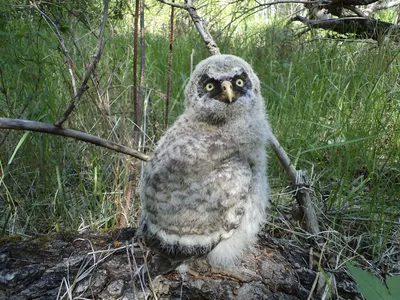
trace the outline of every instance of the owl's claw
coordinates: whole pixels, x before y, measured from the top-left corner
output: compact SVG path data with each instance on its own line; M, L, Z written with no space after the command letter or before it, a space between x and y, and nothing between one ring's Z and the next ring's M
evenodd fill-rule
M183 263L183 261L173 261L167 258L163 257L159 255L154 255L152 258L155 265L156 272L163 275L169 273L173 271Z

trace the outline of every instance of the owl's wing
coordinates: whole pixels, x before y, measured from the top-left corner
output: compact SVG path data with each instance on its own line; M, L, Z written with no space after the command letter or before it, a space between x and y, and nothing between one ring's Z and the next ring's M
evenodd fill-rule
M244 213L252 175L250 166L245 158L241 157L234 145L227 140L218 137L199 134L186 134L182 132L178 135L166 135L160 144L153 159L148 163L141 189L141 194L143 202L144 218L146 222L148 239L152 244L156 238L157 249L170 256L185 257L204 255L211 251L222 239L228 238L239 225Z
M210 207L214 207L216 214L215 223L215 230L219 229L222 239L228 238L239 225L244 214L248 201L252 176L252 171L250 166L246 159L242 158L238 153L225 160L214 170L209 174L203 184L209 195L205 209L209 209Z

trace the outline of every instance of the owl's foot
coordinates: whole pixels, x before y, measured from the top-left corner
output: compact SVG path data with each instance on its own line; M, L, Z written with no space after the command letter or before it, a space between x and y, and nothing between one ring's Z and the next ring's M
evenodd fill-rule
M173 271L182 264L182 261L173 261L162 256L158 255L154 255L152 258L152 262L154 263L155 274L160 275L160 274L164 275Z

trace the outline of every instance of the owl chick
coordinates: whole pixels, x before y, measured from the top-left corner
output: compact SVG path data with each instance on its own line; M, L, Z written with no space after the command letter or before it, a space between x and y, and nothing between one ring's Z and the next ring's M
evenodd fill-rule
M165 273L173 270L184 261L195 257L206 256L210 265L227 266L234 265L244 251L256 242L257 234L266 218L267 199L269 190L266 175L267 164L266 147L270 129L264 107L264 101L260 93L260 82L250 65L240 58L232 55L215 55L204 60L197 65L185 90L185 111L159 141L154 156L147 164L141 186L142 213L139 232L149 247L157 253L160 273Z

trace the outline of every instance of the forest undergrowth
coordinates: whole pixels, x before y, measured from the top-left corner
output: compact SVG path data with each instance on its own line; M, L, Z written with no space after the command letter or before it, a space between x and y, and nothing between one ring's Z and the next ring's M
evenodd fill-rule
M330 252L335 254L333 263L339 264L353 257L361 257L377 266L390 265L392 273L400 273L399 253L400 241L400 62L398 46L385 41L379 45L370 41L348 41L328 39L316 32L297 38L282 22L278 22L243 28L234 34L222 31L218 35L217 42L222 52L241 56L253 66L262 83L262 90L273 131L297 168L306 170L310 179L309 188ZM75 140L39 133L1 130L0 135L0 232L4 235L30 236L65 230L77 231L118 228L128 184L133 180L137 189L139 177L132 178L130 168L135 162L134 158ZM2 43L0 50L0 117L17 118L54 123L66 108L73 95L67 64L51 27L35 14L26 23L16 18L0 24ZM132 29L121 22L115 22L108 27L106 46L89 88L65 126L105 138L138 149L133 142L132 67ZM141 150L149 154L164 131L167 68L169 43L167 35L150 28L146 32L144 125ZM270 150L268 176L271 183L271 217L266 229L274 236L303 240L310 237L301 227L301 217L294 218L293 191L288 188L289 181L274 154ZM172 97L169 109L169 124L183 111L183 92L190 75L191 67L209 55L193 26L178 25L173 50ZM96 37L80 24L72 23L63 31L68 35L67 46L71 54L76 78L81 79L96 45ZM140 211L140 201L136 191L132 200L128 224L135 227Z

